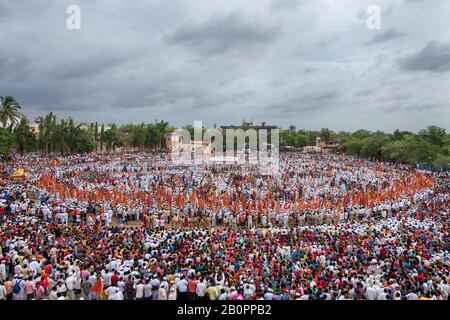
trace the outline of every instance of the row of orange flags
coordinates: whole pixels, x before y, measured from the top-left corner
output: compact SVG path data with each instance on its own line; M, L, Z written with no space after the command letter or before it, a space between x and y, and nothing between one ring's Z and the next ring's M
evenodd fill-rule
M317 196L306 199L296 194L290 201L284 201L270 192L267 193L264 199L258 199L256 190L252 190L253 197L249 198L245 196L226 192L219 194L213 190L206 193L191 192L190 195L187 191L175 193L170 189L159 188L151 192L147 192L133 188L127 191L123 186L115 187L111 190L103 187L90 191L78 187L72 184L68 185L57 181L54 176L44 175L39 181L39 186L46 189L50 193L59 195L61 199L75 198L79 201L90 201L94 202L107 201L115 206L120 204L126 206L140 204L146 207L152 207L155 202L158 209L175 207L184 208L188 203L191 207L214 210L225 208L234 212L243 212L263 214L273 210L278 213L289 210L294 211L316 210L322 208L338 210L347 210L348 205L372 207L376 204L394 199L398 201L404 195L411 197L418 191L434 187L434 178L418 172L406 179L394 181L390 186L379 190L369 189L345 194L343 198L325 196L321 197Z

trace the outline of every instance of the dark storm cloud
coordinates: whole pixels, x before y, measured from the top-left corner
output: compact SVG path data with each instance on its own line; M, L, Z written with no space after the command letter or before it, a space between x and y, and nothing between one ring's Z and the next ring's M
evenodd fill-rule
M5 81L24 80L27 75L27 70L31 64L31 59L27 58L26 56L9 54L4 52L0 52L0 81Z
M416 53L412 55L399 59L398 62L402 70L414 72L421 71L427 71L437 73L442 73L450 71L450 43L441 43L434 41L430 41L424 48L420 50Z
M278 38L281 29L277 26L268 26L260 22L250 21L237 12L234 12L224 16L218 16L212 17L205 22L200 24L194 23L182 26L177 29L170 35L166 39L168 43L181 46L187 49L203 56L220 55L231 51L241 53L254 53L263 48Z
M424 2L409 7L401 1L382 0L382 30L374 30L369 33L363 20L357 18L358 11L374 3L369 0L338 1L332 6L325 6L323 0L218 0L212 1L170 0L109 1L73 0L0 0L0 96L12 95L22 104L24 113L33 118L51 111L61 116L72 116L76 121L137 122L164 119L180 126L196 120L212 123L239 123L243 117L283 125L307 126L312 129L328 126L351 130L357 125L387 130L403 127L411 130L420 129L432 122L445 127L450 108L444 108L450 99L446 85L450 75L443 43L418 51L432 39L446 39L450 2ZM79 31L66 30L66 9L69 4L80 4L83 28ZM414 111L410 117L393 117L384 108L401 112ZM397 63L401 65L400 71L439 70L440 74L409 72L398 72ZM423 56L434 58L435 62L424 62L417 58ZM427 20L418 24L417 12ZM409 36L400 38L399 31L406 31ZM433 119L433 112L439 112L439 119ZM434 30L443 30L442 35L434 34ZM366 18L364 9L359 16Z
M62 104L70 92L66 90L60 86L47 83L24 83L20 85L7 83L2 86L2 92L8 92L8 94L14 97L20 102L22 106L34 106L36 110L48 111L52 111L64 109L64 110L71 109Z
M378 44L390 41L396 39L401 38L405 36L405 33L398 31L394 29L390 29L388 30L380 33L376 33L372 38L367 44L370 45Z

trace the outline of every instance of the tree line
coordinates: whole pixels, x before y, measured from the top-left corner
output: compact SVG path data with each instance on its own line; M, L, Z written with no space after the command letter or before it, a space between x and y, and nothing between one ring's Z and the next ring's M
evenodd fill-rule
M63 155L67 154L111 151L118 147L125 147L132 150L158 151L167 147L166 140L167 134L174 130L168 122L162 121L153 123L127 124L123 125L111 124L106 125L97 123L83 124L76 124L72 118L57 120L56 114L50 113L35 120L38 128L32 128L28 120L21 112L21 105L12 97L0 97L0 144L0 154L5 158L14 150L19 154L38 152L44 155L57 154ZM380 131L371 132L366 130L358 130L354 132L337 132L324 128L319 131L309 130L297 130L293 125L280 133L280 148L292 147L297 149L310 145L314 145L317 136L326 144L336 142L336 152L377 160L410 164L414 165L421 163L447 169L450 167L450 136L445 129L435 126L430 126L416 133L396 130L393 134ZM193 136L193 126L185 126L189 131Z
M450 135L443 128L432 125L416 133L397 130L392 133L386 133L382 131L371 132L367 130L358 130L354 132L347 132L343 131L337 132L324 128L319 131L296 130L295 126L290 126L289 129L282 131L280 138L280 146L285 147L289 146L296 148L301 148L305 146L314 144L318 136L326 145L334 141L336 151L342 153L349 155L378 160L415 165L418 164L425 164L433 166L437 168L450 169Z
M168 123L163 121L147 124L128 124L124 125L91 123L87 124L76 124L72 118L58 120L55 114L51 113L34 119L37 127L33 128L28 120L21 112L21 106L11 97L0 97L0 122L2 126L0 130L0 154L5 158L13 151L21 155L32 152L38 152L44 155L58 154L63 155L79 153L102 152L112 151L119 147L125 147L136 150L147 150L156 151L166 148L166 135L173 130Z

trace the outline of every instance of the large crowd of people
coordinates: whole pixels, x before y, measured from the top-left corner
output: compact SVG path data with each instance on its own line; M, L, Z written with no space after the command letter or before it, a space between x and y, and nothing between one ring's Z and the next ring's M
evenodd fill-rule
M92 156L74 156L55 158L32 156L19 157L6 165L0 187L0 300L86 300L97 299L120 300L377 300L448 300L450 292L449 198L449 172L428 172L404 165L377 162L339 155L293 153L280 153L279 171L272 175L262 175L254 168L235 165L174 165L166 154L131 154L114 157ZM19 168L26 173L22 180L10 176Z

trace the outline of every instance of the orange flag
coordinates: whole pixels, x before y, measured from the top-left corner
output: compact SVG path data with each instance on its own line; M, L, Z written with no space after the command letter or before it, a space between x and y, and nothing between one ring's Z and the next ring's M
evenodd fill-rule
M172 197L170 193L168 193L167 196L167 202L170 209L172 206Z
M103 287L104 287L102 282L101 277L98 277L95 283L91 289L91 292L93 292L97 294L99 296L101 296L103 292Z

